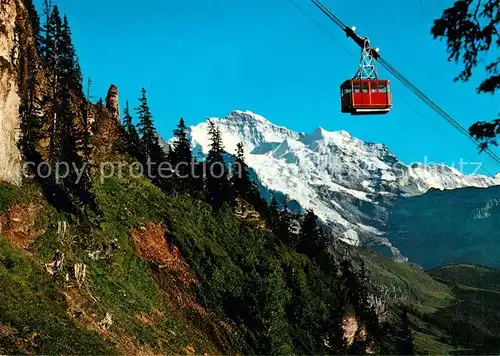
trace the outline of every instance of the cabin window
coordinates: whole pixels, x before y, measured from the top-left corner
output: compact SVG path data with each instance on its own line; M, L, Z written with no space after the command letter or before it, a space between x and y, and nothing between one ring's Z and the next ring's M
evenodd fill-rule
M353 84L353 92L358 93L361 91L360 88L360 83L358 82L354 83Z
M365 83L362 83L363 94L364 93L368 93L369 91L369 85L366 81Z
M383 93L387 93L387 84L385 83L379 83L379 92Z

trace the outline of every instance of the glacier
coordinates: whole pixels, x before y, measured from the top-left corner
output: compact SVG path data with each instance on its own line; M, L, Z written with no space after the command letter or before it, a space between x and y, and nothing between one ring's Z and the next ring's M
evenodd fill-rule
M382 244L391 249L396 257L400 254L385 237L384 227L387 220L387 211L397 198L422 195L432 189L447 190L468 187L483 188L500 185L500 175L493 177L481 175L464 175L455 168L442 165L404 164L382 144L365 142L344 131L330 132L319 127L309 134L298 132L274 124L265 118L250 111L235 110L223 118L211 118L187 129L195 157L203 158L209 151L208 120L212 120L221 132L225 150L229 153L234 153L238 142L242 142L245 148L247 165L256 173L259 185L270 191L281 193L289 199L297 202L302 209L312 209L321 220L332 227L338 237L349 244L358 245Z

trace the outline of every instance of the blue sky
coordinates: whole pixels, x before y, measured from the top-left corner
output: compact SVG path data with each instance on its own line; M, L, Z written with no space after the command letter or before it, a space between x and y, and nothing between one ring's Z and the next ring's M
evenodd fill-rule
M341 82L353 76L359 63L360 50L308 0L295 0L300 7L323 26L334 37L333 41L287 0L55 0L62 12L67 13L84 74L92 78L94 98L104 97L110 84L118 85L122 107L127 98L135 107L142 86L146 87L157 129L164 136L169 138L181 115L190 126L212 116L224 116L235 109L252 111L266 117L274 123L299 131L309 132L318 126L331 131L343 129L366 141L385 143L404 163L423 161L458 165L460 159L471 164L465 166L466 171L473 171L477 166L471 162L483 162L482 173L496 174L500 168L485 155L478 155L473 143L459 134L396 81L392 81L394 108L387 116L352 117L340 113L339 86ZM377 1L355 0L322 0L325 4L347 24L356 26L359 34L369 36L373 45L381 48L381 54L463 125L469 127L474 121L493 119L500 110L498 97L476 94L475 89L481 78L479 71L468 84L452 82L460 68L448 61L444 43L434 40L429 32L433 22L453 0L393 0ZM393 79L379 67L379 77Z

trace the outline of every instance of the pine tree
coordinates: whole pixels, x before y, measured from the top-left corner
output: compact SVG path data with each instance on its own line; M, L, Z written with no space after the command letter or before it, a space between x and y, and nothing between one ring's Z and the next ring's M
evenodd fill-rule
M141 162L145 166L144 168L153 183L161 187L167 187L166 181L167 177L164 174L163 170L159 171L161 166L166 160L166 154L159 142L158 134L154 125L146 94L146 90L143 87L141 91L140 103L136 110L139 120L137 126L140 137L140 141L139 150L142 157Z
M86 215L87 208L97 209L94 197L91 191L91 180L84 157L89 152L87 130L79 130L73 123L83 115L79 110L74 99L75 95L83 98L83 92L81 80L81 72L78 65L67 18L62 20L57 6L52 7L50 1L45 1L45 8L46 22L41 46L48 82L52 90L47 99L50 104L47 111L49 119L50 135L49 163L53 169L64 164L68 169L68 174L61 176L52 175L45 183L52 195L51 200L55 202L59 209L82 216Z
M255 206L261 204L261 198L257 186L252 182L248 168L245 162L243 142L237 143L236 156L235 161L232 166L232 175L231 180L233 191L235 196L246 200L250 203Z
M58 117L62 114L65 115L66 105L68 110L73 111L71 107L72 95L76 95L83 98L83 90L81 80L81 74L76 58L75 49L72 42L71 33L68 22L67 17L62 21L60 16L58 7L54 5L47 28L46 60L50 75L50 82L53 86L54 90L52 100L51 138L50 151L51 156L59 154L54 151L61 148L56 147L58 141L66 139L62 137L56 137L56 135L68 135L68 133L60 132L56 132L58 127L64 124L65 117ZM63 103L63 98L69 102ZM77 138L72 139L77 140Z
M83 81L83 75L81 67L79 61L78 57L75 55L74 63L73 76L72 74L73 87L75 92L77 96L83 99L84 98Z
M138 160L142 162L143 156L140 151L141 145L140 138L136 128L133 123L133 119L130 113L129 103L127 100L124 111L123 122L123 127L125 131L126 135L126 143L125 141L126 150L129 154Z
M128 141L127 132L122 122L118 122L117 125L117 138L115 142L114 143L114 149L116 149L118 153L119 152L125 154L129 153L128 148Z
M50 78L50 82L55 91L57 89L61 74L60 71L59 62L61 57L60 48L62 37L62 28L63 24L58 7L57 5L52 8L48 22L46 25L45 34L44 53L46 65Z
M307 255L313 257L324 248L324 243L322 234L320 229L318 225L318 218L311 209L306 214L303 222L301 227L300 238L299 242L298 251Z
M213 122L209 120L209 134L211 142L211 147L208 154L206 162L207 170L206 184L207 186L207 197L209 201L215 208L219 208L226 202L230 202L232 199L232 192L224 159L224 149L220 132Z
M359 278L361 283L365 286L368 286L369 282L369 272L366 267L366 264L363 259L361 259L360 266Z
M278 236L279 219L279 207L278 202L276 198L277 197L273 195L271 202L267 210L266 218L268 227L269 227L272 232L277 236Z
M340 263L341 273L341 283L344 297L350 304L356 308L359 306L358 299L359 294L360 296L360 283L357 276L352 263L351 260L346 258Z
M292 354L292 340L290 334L290 327L286 317L286 305L290 302L291 296L283 278L283 271L281 266L277 263L273 261L267 266L264 274L261 278L261 288L259 295L261 303L259 313L261 316L260 324L263 330L262 335L263 349L274 355L287 355Z
M294 218L292 214L288 209L288 202L285 200L283 207L279 214L278 220L278 224L276 234L279 239L284 243L293 248L296 248L299 242L298 240L298 236L294 233L291 230L293 219Z
M49 160L53 163L57 143L56 130L58 123L58 114L61 104L61 96L58 94L61 89L61 70L59 58L60 58L60 44L62 23L57 5L52 8L51 2L45 1L45 14L48 19L45 26L45 35L43 45L43 53L46 71L46 76L51 92L48 99L51 105L47 113L49 122L50 132Z
M71 31L66 14L64 17L58 42L59 62L61 81L63 85L67 85L71 92L80 98L84 99L82 80L82 75L81 70L71 36Z
M44 62L44 64L48 65L48 59L50 56L50 52L54 51L53 45L53 41L54 31L51 20L52 10L52 0L44 0L43 7L43 15L45 23L41 30L40 39L40 48L39 53Z
M345 302L340 295L337 294L334 298L334 302L330 306L328 322L327 329L327 335L328 343L327 348L328 354L333 355L343 355L347 354L348 347L347 342L344 336L344 330L342 324L344 317L344 308Z
M183 118L181 118L176 130L174 130L174 135L175 139L169 161L176 171L174 178L174 185L177 192L184 193L193 192L200 188L196 186L195 188L193 175L191 171L193 167L194 162L189 140L187 133L187 128Z
M59 91L60 101L57 110L57 119L54 132L54 150L51 163L53 167L61 163L66 164L69 169L69 173L67 176L55 177L59 186L68 194L72 207L62 207L82 216L86 216L88 206L94 211L97 209L94 197L91 191L91 180L88 172L88 168L87 164L79 152L83 150L80 144L83 139L82 134L78 132L74 124L75 115L72 108L72 98L70 89L66 86L62 86Z
M165 155L160 145L156 129L153 122L151 113L146 95L146 91L143 87L141 91L140 103L136 110L139 120L139 122L137 126L140 137L140 141L141 151L144 155L144 163L148 162L152 162L156 163L164 161L164 157Z
M340 263L341 277L340 282L341 280L343 298L353 307L358 318L366 325L367 337L364 342L359 342L353 347L358 347L359 350L365 350L365 348L373 342L380 342L382 337L381 332L381 327L379 323L377 315L374 309L368 301L368 294L367 276L366 272L359 274L355 270L351 260L345 259ZM351 353L356 352L352 348Z
M191 182L191 195L199 199L206 199L205 184L205 172L206 162L201 162L195 161L193 168L193 178Z

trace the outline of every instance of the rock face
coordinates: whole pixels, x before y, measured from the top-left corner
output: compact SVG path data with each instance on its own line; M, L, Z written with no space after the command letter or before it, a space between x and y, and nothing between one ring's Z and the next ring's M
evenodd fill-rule
M18 75L15 67L15 63L18 57L19 49L16 44L15 37L16 22L20 15L26 11L20 0L0 1L0 181L5 181L17 185L21 183L21 156L17 144L19 137L19 113L20 99L18 93Z
M92 144L93 148L92 153L92 162L95 164L99 162L103 162L109 159L109 155L113 154L119 134L119 121L118 90L115 85L110 85L106 99L106 106L96 105L91 105L89 112L89 123L92 128L91 132L92 138Z
M113 118L118 121L120 119L118 99L118 90L116 86L115 85L111 85L108 91L106 99L106 107L110 113Z

